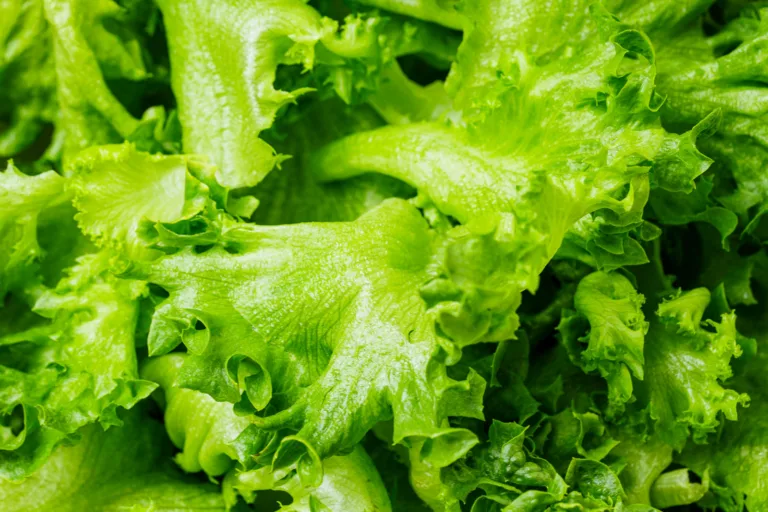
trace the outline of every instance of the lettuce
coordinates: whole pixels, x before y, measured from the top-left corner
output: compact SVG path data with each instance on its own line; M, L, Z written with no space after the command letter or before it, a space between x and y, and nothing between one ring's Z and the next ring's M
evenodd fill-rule
M217 510L478 512L645 511L685 508L759 511L768 508L766 372L766 203L765 59L768 9L760 2L693 0L535 2L525 0L0 0L0 158L0 313L0 502L3 510Z

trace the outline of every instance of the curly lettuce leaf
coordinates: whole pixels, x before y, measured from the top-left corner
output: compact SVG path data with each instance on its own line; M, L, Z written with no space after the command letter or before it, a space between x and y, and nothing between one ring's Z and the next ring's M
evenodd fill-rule
M410 459L411 480L417 493L434 511L455 511L464 510L460 503L466 503L473 510L506 511L523 510L567 510L575 508L583 510L625 510L626 494L614 470L596 460L576 458L566 462L565 477L561 476L549 462L533 453L530 448L533 444L525 427L515 423L505 423L494 420L489 429L486 441L473 448L466 457L438 471L424 466ZM629 505L629 509L652 510L648 505Z
M667 98L661 112L665 122L672 126L685 128L694 124L717 108L722 118L715 134L701 143L703 151L718 161L717 169L725 178L713 193L728 209L740 214L761 215L764 207L766 192L761 173L766 161L766 144L765 121L768 93L765 87L766 79L762 63L766 59L765 44L768 35L765 9L749 11L726 26L719 32L708 36L698 24L674 38L664 38L659 41L659 67L658 88Z
M64 159L89 145L119 142L128 138L140 123L115 96L106 80L120 78L133 81L145 79L148 75L137 34L131 32L121 18L122 8L111 0L43 0L46 18L50 24L55 58L58 109L56 123L59 137L64 139Z
M690 434L697 443L705 442L707 435L713 432L720 423L720 415L731 421L737 420L737 407L748 403L748 395L724 387L723 382L732 376L731 360L741 355L742 350L737 341L738 337L735 314L731 312L721 314L719 321L702 319L711 299L711 293L705 288L698 288L678 295L660 304L655 318L651 321L645 344L645 380L637 385L637 393L641 402L649 405L651 417L655 420L658 434L668 444L680 450Z
M323 477L318 487L303 486L297 474L286 478L285 472L272 472L268 462L278 446L275 434L255 428L247 417L235 414L231 403L217 402L207 395L193 390L178 387L175 382L185 359L185 354L170 354L148 360L142 367L142 376L159 384L163 394L157 398L165 408L165 427L172 441L181 451L174 459L185 472L205 471L210 477L228 474L225 487L251 501L258 497L258 491L275 490L289 492L294 502L280 510L311 510L321 504L329 510L343 512L350 510L371 511L390 511L389 500L378 474L362 447L356 446L351 454L333 457L325 460L322 465ZM234 503L234 496L229 495L226 500ZM237 462L239 471L230 472Z
M4 478L18 479L27 476L44 462L55 447L65 441L75 441L79 428L97 421L105 427L122 424L116 412L119 407L130 408L151 393L156 384L138 379L134 335L138 314L138 296L143 292L143 284L117 280L104 271L105 255L84 256L55 289L45 293L36 301L35 310L39 315L51 319L51 325L42 331L35 327L6 338L1 347L3 364L0 368L0 414L16 425L8 437L6 429L0 454L0 475Z
M157 252L149 249L138 239L141 223L173 223L191 218L203 209L209 197L209 188L190 173L190 159L179 155L152 155L138 151L130 142L119 145L95 146L81 152L71 160L69 168L72 175L67 187L73 192L75 205L79 212L75 217L81 230L100 245L120 251L134 258L150 257Z
M35 262L45 255L37 235L46 225L55 223L57 215L69 213L65 206L70 200L70 196L65 189L65 180L52 170L35 176L24 175L10 161L5 171L0 174L0 297L4 297L9 290L18 289L36 285L38 281Z
M141 367L141 377L158 384L160 393L156 393L158 402L163 406L165 428L173 444L182 450L173 458L181 469L188 473L203 471L214 478L225 474L239 462L244 466L258 453L265 448L270 436L263 432L252 436L246 430L251 424L248 418L234 414L232 403L216 401L208 395L193 390L181 388L176 385L176 380L186 357L182 352L148 359Z
M301 64L307 68L312 66L316 42L336 29L331 21L323 18L302 0L261 0L251 3L225 1L213 10L205 0L163 0L159 2L169 37L172 85L179 105L179 115L183 128L183 144L185 152L208 156L218 168L217 178L225 187L236 188L256 185L277 164L284 159L259 137L260 132L270 127L278 111L282 106L292 102L306 90L284 91L274 88L275 74L279 65Z
M632 398L633 388L632 378L644 380L644 364L643 347L648 326L641 308L645 298L636 291L631 282L621 274L597 272L587 276L580 281L574 297L575 312L565 312L558 329L572 360L586 372L598 371L608 384L608 398L611 408L619 409Z
M317 510L332 512L344 512L352 510L363 512L388 512L392 510L389 498L373 463L362 447L358 445L349 454L331 457L323 461L323 478L317 487L306 487L297 476L285 478L266 467L237 474L232 484L237 491L245 496L247 501L257 499L260 490L276 490L286 492L291 495L293 501L279 510L287 512L311 512Z
M225 511L222 495L214 486L192 478L186 478L167 461L171 451L161 424L147 417L143 408L138 408L123 416L122 427L105 430L94 424L81 431L82 438L76 446L61 446L39 470L25 480L18 482L3 481L0 485L0 497L4 510L11 512L59 510L63 512L89 510L111 511L138 510L161 510L170 512Z
M623 226L616 226L603 216L597 215L587 215L575 223L573 227L566 233L562 244L553 258L555 260L574 260L598 270L609 272L624 267L642 265L649 261L648 257L643 246L643 242L648 242L657 238L660 234L660 228L649 222L642 222L633 223Z
M50 35L44 14L42 0L8 0L3 3L3 17L0 21L0 118L7 121L7 126L0 127L0 158L13 156L30 147L42 132L46 123L52 123L56 115L55 94L55 77Z
M718 434L717 440L709 445L686 448L679 458L679 462L698 474L703 480L710 479L709 492L698 502L709 509L716 507L729 512L743 510L745 505L748 510L764 510L768 505L768 440L766 426L768 419L768 409L766 399L766 355L764 339L760 339L756 349L744 354L743 358L749 358L732 381L734 389L748 394L751 398L750 406L739 413L739 421L726 423Z
M375 106L388 102L387 94L393 71L399 67L397 59L404 56L417 55L429 63L447 68L455 57L461 39L453 32L443 29L432 24L373 12L347 16L337 33L323 38L322 45L317 57L317 66L309 76L312 86L322 90L330 83L337 96L347 103L354 104L367 100Z
M516 501L521 504L528 502L545 506L564 498L567 486L563 479L548 462L533 455L524 445L526 438L526 427L513 423L505 423L494 420L489 429L487 441L479 445L464 458L443 469L430 468L411 456L411 481L417 493L435 511L450 511L459 510L459 503L465 501L474 490L481 489L499 503L510 504Z
M459 221L471 232L488 235L507 253L495 276L515 293L536 289L540 273L561 245L568 230L586 215L601 209L612 225L625 226L638 220L651 185L672 190L691 190L694 178L706 170L710 162L691 144L692 135L670 135L663 130L656 112L660 102L654 91L654 53L645 35L624 26L604 11L579 3L548 19L550 12L536 8L523 9L523 3L485 1L465 6L465 13L472 21L446 84L467 125L431 122L403 124L355 134L330 144L318 152L312 164L320 179L334 181L373 171L396 177L416 188L422 201ZM563 29L559 24L564 18L579 29Z
M718 205L710 196L714 186L712 180L705 176L697 182L697 186L695 190L687 194L682 194L660 190L651 195L650 204L654 217L661 223L667 225L683 225L695 222L705 222L710 224L718 230L724 247L728 248L728 237L737 230L738 218L734 212Z
M602 461L620 442L611 436L606 424L598 414L589 411L579 412L573 407L568 407L562 411L546 419L543 431L536 433L542 441L538 447L548 461L560 472L564 474L572 459L579 458Z
M462 258L483 256L476 251L465 254L473 240L448 240L437 236L415 208L400 200L388 200L353 223L300 224L274 227L239 224L227 226L218 245L198 253L191 246L151 263L131 262L125 274L162 286L171 295L156 309L149 340L150 354L163 354L182 341L191 354L182 367L178 380L180 386L205 392L217 400L237 403L256 425L269 430L287 429L298 433L284 438L272 464L276 470L296 465L315 479L320 458L352 448L375 423L394 418L394 440L419 439L424 442L423 459L438 466L452 462L477 441L471 432L446 426L446 416L481 417L479 401L485 383L476 375L463 382L451 380L437 356L442 349L456 357L458 348L497 327L491 311L472 308L471 297L461 303L445 301L438 291L457 301L472 276L457 275L453 283L450 272ZM435 297L429 310L421 295Z

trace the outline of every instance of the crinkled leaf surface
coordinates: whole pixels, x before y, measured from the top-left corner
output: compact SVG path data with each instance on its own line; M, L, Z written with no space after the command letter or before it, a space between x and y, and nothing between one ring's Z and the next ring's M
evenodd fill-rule
M120 281L104 273L104 255L89 255L81 258L78 264L56 288L42 295L35 304L36 313L51 319L52 325L47 329L32 328L25 332L17 333L1 346L3 364L0 368L0 412L5 417L16 417L20 427L10 436L4 435L0 460L0 474L4 478L22 478L40 466L55 447L64 440L74 440L78 429L89 423L99 422L105 427L122 424L116 412L119 407L130 408L143 398L147 397L156 386L152 383L138 379L134 341L138 310L137 299L144 286L140 283Z
M289 466L299 460L312 463L317 453L323 457L351 447L377 422L393 418L395 443L411 437L429 439L432 453L424 457L443 465L460 455L475 442L473 433L446 427L446 416L481 416L476 400L485 386L480 378L457 383L446 376L445 365L435 358L442 349L452 351L452 341L436 332L437 313L428 309L418 290L446 272L442 258L461 258L462 240L446 246L414 207L401 200L388 200L353 223L298 224L292 226L266 227L244 224L233 225L222 235L223 243L201 253L188 248L150 263L133 262L126 274L163 286L171 296L157 308L149 341L150 353L161 353L174 348L164 340L183 342L192 355L183 364L178 380L182 386L206 392L218 400L237 402L249 412L262 411L251 421L268 429L298 429L297 437L286 439L275 457L275 467ZM491 330L493 324L457 309L456 332L468 321L472 329ZM433 309L451 307L442 300ZM441 287L451 282L441 277Z
M110 511L133 510L159 510L171 512L202 511L224 511L224 503L221 495L214 486L192 478L186 478L169 463L170 448L159 423L144 416L142 407L125 414L122 427L105 430L95 424L83 429L81 441L76 445L60 447L34 475L20 482L3 482L0 486L0 498L6 511L44 511L53 510L70 511L95 510Z

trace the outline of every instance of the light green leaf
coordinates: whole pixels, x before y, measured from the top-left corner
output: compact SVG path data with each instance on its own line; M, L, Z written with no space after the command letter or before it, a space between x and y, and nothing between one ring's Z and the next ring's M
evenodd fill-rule
M36 176L28 176L22 173L10 161L5 171L0 174L0 297L4 297L8 290L33 286L38 282L34 263L45 255L38 239L38 233L42 226L55 222L56 216L69 211L58 207L67 205L71 197L64 189L66 181L52 170Z
M57 83L57 100L59 108L56 123L57 128L65 139L65 158L90 145L118 142L128 137L138 126L138 120L129 113L113 94L106 82L106 78L122 78L130 80L141 80L147 76L139 45L135 39L122 39L110 24L120 25L119 15L121 8L111 0L43 0L46 18L51 26Z
M212 11L207 0L160 0L159 5L164 17L169 37L172 85L178 101L180 119L183 127L183 143L185 152L208 156L218 168L217 178L225 187L236 188L255 185L286 157L275 155L273 149L259 137L260 132L270 127L279 109L292 102L307 90L281 91L274 87L277 66L299 64L311 69L314 59L314 47L319 40L335 30L335 23L322 17L302 0L258 0L249 4L227 0Z
M157 310L154 322L173 321L165 315L193 314L207 334L203 343L186 343L191 354L184 363L177 381L180 386L205 392L217 400L239 403L255 425L270 430L288 429L299 433L284 440L272 463L276 469L317 465L317 455L323 458L353 447L377 422L394 418L394 439L397 444L408 439L434 440L434 451L423 456L444 465L462 455L473 441L473 434L446 427L446 416L481 416L478 401L485 383L480 378L457 382L446 376L445 364L434 358L443 350L456 355L458 347L495 328L493 311L474 309L469 277L450 281L451 273L443 265L459 262L460 253L447 256L455 246L472 241L441 238L430 229L417 210L402 200L388 200L354 222L306 224L272 227L233 223L222 232L220 244L198 254L190 247L150 263L133 262L126 274L160 285L171 295ZM454 329L435 329L447 305L440 296L428 308L418 290L441 276L443 286L453 286L451 300L457 300L466 289L465 307L452 307ZM259 380L269 375L273 395L264 413L256 413L264 404L261 393L249 393L249 382L258 367ZM458 336L449 340L444 332ZM463 442L452 443L463 435Z
M66 440L75 441L78 429L97 420L105 427L122 424L116 412L119 407L130 408L157 387L152 383L138 379L134 335L138 314L137 298L142 292L143 284L127 281L118 281L104 272L105 255L90 255L82 258L55 290L44 293L34 305L37 313L52 320L52 325L42 333L36 328L16 334L1 347L3 364L0 369L0 414L19 425L12 439L5 439L0 454L0 477L16 479L24 477L41 465L56 446Z
M314 488L303 485L299 477L295 476L285 479L280 479L280 473L272 473L268 467L241 473L235 477L233 485L240 492L247 495L255 491L256 495L262 490L277 490L289 493L293 499L292 503L281 508L285 512L345 512L353 510L363 512L387 512L392 510L389 499L376 469L371 460L362 447L358 445L347 455L331 457L323 461L323 480Z
M686 468L679 469L667 472L658 477L651 488L651 500L654 505L659 508L664 508L691 504L700 500L707 493L709 485L708 478L703 482L692 482L690 471Z
M694 146L695 134L673 135L664 132L657 112L660 102L653 89L655 56L645 35L622 25L604 11L581 2L564 7L554 3L542 8L523 2L485 1L465 4L465 14L471 21L447 84L464 121L412 123L352 134L321 149L311 164L321 180L340 180L373 171L401 179L417 189L422 205L431 205L459 222L471 233L487 235L489 243L499 244L499 265L492 275L510 291L510 305L519 302L523 290L536 291L539 274L560 247L568 230L587 214L601 210L617 226L638 222L650 185L688 189L710 163Z
M702 320L706 307L710 304L711 294L707 289L699 288L678 295L659 305L656 318L651 321L645 344L645 380L637 384L639 400L649 404L651 417L656 421L659 436L670 445L680 449L689 435L693 434L693 440L700 443L720 424L721 413L727 420L737 420L737 407L748 403L748 395L723 387L723 382L732 375L731 359L741 354L741 348L738 344L734 313L723 313L719 322Z
M415 18L433 22L444 26L456 29L461 29L464 24L464 19L461 15L456 0L361 0L360 3L388 11L413 17Z
M69 185L74 193L74 203L79 211L76 218L82 231L91 237L100 245L124 251L128 256L136 258L148 257L157 253L144 246L138 237L141 221L172 223L192 217L203 209L208 198L209 188L189 173L189 158L182 156L151 155L136 150L133 145L126 143L121 145L96 146L83 151L70 161L70 170L73 175Z
M631 377L642 380L644 376L644 362L643 349L645 334L648 328L642 309L644 298L627 278L617 273L610 274L597 272L587 276L580 281L574 299L575 312L565 312L558 329L573 362L587 372L598 371L608 384L608 398L611 408L616 408L614 412L620 411L622 406L632 398L633 385Z
M21 482L0 481L0 500L7 512L48 511L76 512L87 510L114 512L129 510L178 512L207 511L224 511L223 499L215 487L195 479L186 478L169 464L170 450L160 424L146 416L143 407L125 414L123 427L105 430L95 424L83 429L82 438L76 446L61 446L36 473Z

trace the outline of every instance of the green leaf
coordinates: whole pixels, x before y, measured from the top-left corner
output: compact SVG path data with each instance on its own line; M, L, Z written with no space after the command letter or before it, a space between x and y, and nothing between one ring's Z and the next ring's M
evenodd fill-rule
M56 208L69 202L70 196L64 189L65 180L52 170L36 176L28 176L22 173L10 161L5 171L0 174L0 297L4 297L9 290L18 289L35 285L37 280L35 262L45 255L38 239L38 231L47 224L55 222L56 216L61 214L62 208Z
M10 512L59 510L63 512L89 510L117 511L122 510L158 510L178 512L197 511L224 511L223 499L215 487L193 478L186 478L168 462L170 450L160 424L146 416L143 408L137 408L124 416L122 427L105 430L94 424L82 429L82 437L77 445L59 447L46 464L31 476L20 482L4 482L0 487L0 496L4 509Z
M32 146L43 130L45 123L51 123L56 115L55 100L55 76L51 43L41 1L10 0L3 2L3 18L0 22L0 116L8 121L7 126L0 127L0 157L11 157Z
M306 224L274 227L233 223L224 229L221 244L197 254L191 247L149 263L133 262L126 274L160 285L171 294L156 313L155 322L181 311L196 317L207 334L205 343L186 344L191 354L180 370L178 385L208 393L216 400L239 403L252 413L264 406L261 395L254 401L247 381L251 365L271 381L272 397L264 413L249 416L253 424L269 430L287 429L298 434L286 439L274 459L275 470L311 462L316 453L323 458L352 448L375 423L394 418L394 439L397 444L413 438L436 443L431 460L442 465L461 456L472 443L469 432L459 442L445 422L447 416L481 417L478 401L485 383L478 377L459 382L447 377L445 363L436 357L442 349L456 355L460 346L494 328L489 311L480 311L475 315L471 298L451 309L464 336L463 320L472 327L471 338L448 339L436 325L447 304L440 299L429 309L418 290L442 272L450 246L471 241L445 239L430 229L417 210L402 200L388 200L354 222ZM453 301L473 284L469 277L457 276L455 285L447 272L441 282L454 287Z
M477 489L482 489L490 496L495 496L509 503L531 499L547 504L556 502L564 497L566 488L565 482L548 462L533 455L525 446L527 428L514 423L505 423L494 420L490 427L487 440L471 451L465 459L460 460L438 472L414 460L414 450L411 450L411 481L417 493L434 510L459 510L458 505Z
M568 468L566 475L566 483L586 497L600 500L609 503L618 503L626 496L617 476L609 467L598 461L585 459L574 459Z
M322 51L318 52L317 67L309 77L308 85L323 90L331 83L335 94L346 103L355 104L367 99L389 122L393 104L402 107L407 97L393 98L392 81L397 79L398 62L397 58L409 55L417 55L433 63L447 67L455 56L460 40L453 31L443 29L432 24L410 19L405 20L373 12L347 16L337 34L322 39Z
M651 504L651 488L656 480L671 463L673 448L664 442L657 436L651 436L639 435L626 429L622 429L618 437L619 443L611 452L611 456L619 458L622 467L618 475L627 495L625 502L630 505L637 504Z
M105 273L105 255L91 255L82 258L55 290L44 293L34 305L37 313L52 320L51 328L42 333L36 328L16 334L1 347L3 364L0 368L0 414L5 417L16 417L21 421L13 440L0 451L0 474L4 478L18 479L28 475L42 464L57 445L65 441L75 441L80 427L98 421L105 427L122 424L116 412L119 407L130 408L149 395L156 386L152 383L138 379L134 335L138 314L138 297L144 288L141 283L117 280Z
M171 354L157 358L151 358L142 365L141 378L157 383L162 393L158 393L157 398L165 410L165 428L171 440L182 451L173 458L185 472L192 473L203 471L213 477L225 474L239 462L244 465L250 462L250 458L266 447L270 437L267 433L249 430L250 423L247 418L236 415L230 403L216 401L208 395L195 391L178 387L176 381L179 371L185 359L185 354Z
M323 461L323 479L315 488L305 486L297 476L281 480L280 473L273 473L267 467L238 474L233 484L237 490L247 496L251 493L266 490L277 490L289 493L293 499L292 503L280 509L289 512L297 512L307 510L315 511L344 512L351 510L365 512L385 512L393 510L377 470L370 458L361 446L357 446L347 455L331 457Z
M134 81L146 79L147 73L136 34L131 34L120 18L121 8L111 0L44 0L45 15L51 27L57 85L57 101L59 107L56 120L57 129L65 140L65 158L90 145L118 142L128 137L138 126L138 121L118 100L108 86L107 79L121 78Z
M335 24L321 16L301 0L261 0L248 4L226 2L213 12L205 0L163 0L158 3L163 14L169 38L172 85L177 98L185 152L209 157L218 168L217 178L225 187L236 188L255 185L286 157L275 154L273 149L259 137L260 132L270 127L279 109L292 102L307 90L282 91L274 87L277 66L299 64L310 70L314 60L314 48L317 42L335 30Z
M74 203L79 211L76 218L82 231L91 237L100 245L123 251L129 256L135 258L149 257L158 253L147 248L139 238L139 227L142 222L157 223L172 223L191 218L204 208L209 194L209 188L189 173L189 158L182 156L153 155L137 151L132 144L125 143L121 145L96 146L83 151L70 161L70 170L74 174L69 184L74 193Z
M694 222L707 222L716 228L720 234L723 246L728 248L727 239L736 229L738 224L738 217L731 211L714 204L710 197L713 186L712 180L704 177L698 181L697 186L693 191L687 194L683 194L662 190L655 192L650 199L650 203L653 213L662 224L673 225L682 225Z
M572 458L577 457L599 461L606 457L619 443L608 432L606 426L600 417L592 412L579 413L571 408L566 409L548 419L548 426L551 430L547 435L545 444L540 448L547 458L560 472L565 473Z
M357 131L370 129L381 125L381 120L371 108L366 106L348 107L338 98L313 103L305 108L297 119L282 123L268 139L272 145L281 152L295 156L283 162L280 170L269 174L253 191L260 203L252 218L254 222L262 224L284 224L317 221L349 221L354 220L390 196L405 197L412 195L412 189L397 180L382 175L368 175L334 183L321 183L311 172L309 165L310 152L333 140Z
M765 398L766 382L766 356L765 345L762 341L756 354L745 354L744 357L750 357L737 377L732 382L737 390L749 393L752 399L749 407L740 412L738 421L725 423L718 435L717 442L706 446L690 446L679 456L679 462L694 471L704 482L709 480L711 492L700 501L703 506L716 507L729 512L743 509L744 505L750 510L761 510L768 506L768 465L766 459L768 408Z
M444 26L456 29L461 29L464 24L464 20L458 8L458 2L455 0L419 0L413 1L407 0L360 0L360 3L378 8L384 10L393 12L436 23Z
M768 32L765 20L766 11L756 9L736 19L714 35L707 36L700 25L693 25L690 29L659 40L659 90L667 99L661 111L666 124L684 129L695 124L716 109L720 112L721 119L716 134L700 143L704 152L718 160L717 171L725 178L713 193L723 205L737 213L745 214L751 207L765 204L766 192L761 176L766 158L765 118L768 101L763 62L766 58L765 42Z
M659 305L656 318L651 322L645 345L645 380L637 385L639 400L649 404L651 417L656 421L659 435L669 444L680 450L690 432L694 441L700 443L720 424L720 414L732 421L737 419L737 406L748 403L748 395L723 387L723 383L732 375L731 359L741 354L741 348L737 342L736 319L732 312L722 314L719 323L713 320L701 321L712 296L708 290L700 288L677 295Z
M651 501L657 508L662 508L692 504L700 500L707 493L709 485L707 479L702 483L696 482L691 482L689 469L685 468L670 471L663 474L656 479L651 489Z
M574 299L575 312L564 312L558 330L573 362L587 372L598 371L608 384L608 399L611 407L619 409L632 398L633 386L632 377L642 380L644 376L643 345L648 326L641 308L645 298L636 291L631 282L621 274L597 272L587 276L580 281Z
M685 27L706 11L712 2L708 0L694 0L683 3L672 0L652 0L639 4L630 0L609 0L603 3L612 12L616 14L625 22L641 28L648 33L652 35L654 39L663 39L669 37L680 36L681 27Z
M453 121L412 123L356 133L325 146L310 163L320 180L341 180L373 171L401 179L418 190L421 205L430 205L461 223L469 232L488 236L488 243L499 244L499 264L491 274L496 283L505 282L513 305L524 290L536 291L539 275L556 252L570 228L586 215L600 210L613 224L623 226L638 221L651 183L661 186L688 187L711 163L692 145L696 134L674 135L664 132L657 111L661 100L654 94L655 58L649 42L642 33L625 27L599 8L590 9L586 1L567 6L525 7L526 2L482 1L464 5L464 13L470 22L447 84L462 117ZM643 254L636 245L632 256Z

